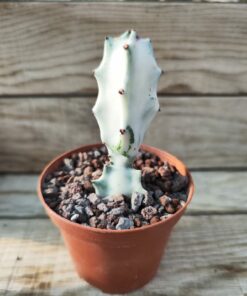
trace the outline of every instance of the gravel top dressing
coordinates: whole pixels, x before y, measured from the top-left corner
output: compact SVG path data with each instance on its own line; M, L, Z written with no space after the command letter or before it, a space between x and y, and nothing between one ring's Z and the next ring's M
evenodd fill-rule
M101 197L96 195L91 181L97 179L101 176L104 164L109 163L106 147L103 147L86 152L73 154L71 158L65 158L62 165L58 170L47 176L42 186L43 195L48 206L61 216L75 223L97 228L119 230L136 228L155 223L168 217L173 214L185 204L187 197L188 177L182 175L172 166L167 163L160 160L160 158L150 153L140 151L134 163L134 168L142 171L142 186L147 190L147 194L142 194L134 191L130 197L122 195L117 195Z

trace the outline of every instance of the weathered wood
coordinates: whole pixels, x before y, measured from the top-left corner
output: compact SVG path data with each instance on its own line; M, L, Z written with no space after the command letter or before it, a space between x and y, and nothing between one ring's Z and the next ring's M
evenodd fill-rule
M246 233L247 229L247 218L243 215L233 216L214 216L184 217L174 231L165 256L162 261L156 277L142 289L132 294L137 296L142 295L158 295L181 296L188 295L243 296L247 291L246 279L247 275L246 249L247 243ZM0 245L1 249L0 290L7 295L70 295L76 296L87 295L104 295L77 277L71 260L62 242L58 231L52 227L49 220L36 220L32 223L28 220L13 221L9 220L0 220Z
M0 3L0 17L1 21L0 32L1 47L0 56L0 94L31 94L72 93L76 92L96 94L97 89L95 80L92 76L92 71L98 64L102 56L103 40L106 34L117 35L130 28L134 28L143 36L148 36L153 40L156 56L159 63L166 71L166 76L161 79L159 91L163 93L238 94L247 93L247 35L246 31L247 23L247 4L154 3L85 3Z
M246 115L247 103L247 97L183 97L171 96L160 98L161 110L157 115L146 135L145 143L167 150L181 158L188 166L196 168L205 167L246 167L247 161L246 147L247 143L247 119ZM17 98L7 99L1 98L0 103L0 172L38 172L49 161L58 154L81 145L99 141L99 130L91 109L95 101L94 98Z
M187 210L186 215L217 214L232 214L247 213L247 205L246 201L247 191L246 183L247 177L247 172L193 172L192 174L194 179L196 191L192 202ZM11 175L4 175L0 177L0 217L2 218L45 218L46 216L36 194L37 175L23 175L19 176Z
M48 161L57 154L74 147L84 144L93 143L99 141L99 133L96 121L93 116L91 109L93 104L93 100L76 98L72 99L67 98L63 99L57 99L48 98L44 99L0 99L0 140L1 144L0 149L0 171L36 171L41 169L45 164Z
M247 3L247 0L187 0L186 3L229 3ZM84 2L88 2L88 0L58 0L60 1L54 0L41 0L43 1L37 0L28 0L30 1L24 0L20 0L17 2L30 2L34 3L39 2L37 3L49 2L47 3L53 2L66 3L73 2L78 2L82 3ZM134 2L141 2L139 3L150 2L154 3L156 2L160 3L161 2L171 3L175 3L184 2L181 0L163 0L165 1L157 0L151 0L153 1L147 0L137 0ZM113 2L130 2L127 0L116 0ZM102 2L102 0L95 0L92 2ZM112 0L104 0L104 2L112 2Z

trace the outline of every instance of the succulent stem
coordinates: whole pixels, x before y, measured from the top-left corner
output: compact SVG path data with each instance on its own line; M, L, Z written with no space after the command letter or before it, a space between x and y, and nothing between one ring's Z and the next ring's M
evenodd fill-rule
M143 39L138 36L135 31L131 30L126 32L117 38L107 37L105 41L103 60L95 71L95 76L97 80L99 89L97 100L93 108L94 114L98 122L100 129L102 142L104 142L108 149L112 164L105 166L102 177L94 182L96 193L103 196L120 193L128 196L133 192L145 192L141 185L140 172L132 168L132 162L137 153L146 131L152 120L159 109L159 104L156 93L157 83L162 72L155 60L153 53L152 45L149 39Z

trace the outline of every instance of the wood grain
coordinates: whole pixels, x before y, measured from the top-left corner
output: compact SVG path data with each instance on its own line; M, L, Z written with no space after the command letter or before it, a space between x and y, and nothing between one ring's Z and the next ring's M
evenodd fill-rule
M170 97L160 97L161 111L157 115L146 135L145 143L167 150L181 158L189 166L195 168L206 167L247 167L246 147L247 143L247 119L246 115L247 105L247 97L196 97L192 96L184 97L168 96ZM49 161L58 154L84 144L99 142L99 129L91 111L95 98L73 98L0 98L0 172L38 172Z
M247 172L225 172L219 171L217 172L193 172L192 174L194 179L196 191L192 202L186 211L186 215L199 215L206 214L210 215L217 214L247 214L247 206L246 202L247 190L246 184L247 176ZM26 218L45 218L46 216L40 202L39 202L36 191L37 180L38 176L36 175L2 175L0 178L0 219L9 218L15 219Z
M142 289L131 294L136 296L147 295L145 296L158 295L181 296L187 295L194 296L208 295L221 296L243 296L247 291L247 285L246 281L247 273L246 251L247 243L246 233L247 229L247 218L243 215L229 216L214 216L184 217L173 233L165 256L162 261L156 277ZM1 249L0 290L7 295L56 295L87 296L105 295L78 278L70 258L61 240L59 233L51 224L49 220L36 220L32 223L28 220L13 221L9 220L0 220L0 245Z
M160 66L166 70L166 74L161 80L159 87L159 93L194 94L245 94L247 90L247 31L247 4L162 3L85 3L0 3L0 17L1 21L0 32L1 47L0 54L0 94L57 94L72 93L95 94L97 90L96 82L91 73L98 64L102 56L103 41L106 34L117 35L129 28L135 28L141 35L150 37L153 41L156 56Z

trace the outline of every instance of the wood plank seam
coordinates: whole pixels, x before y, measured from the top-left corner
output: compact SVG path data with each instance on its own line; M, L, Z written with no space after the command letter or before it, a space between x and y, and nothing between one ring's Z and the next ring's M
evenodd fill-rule
M98 64L102 55L103 40L106 34L117 35L127 29L126 25L134 28L143 36L152 38L158 62L166 71L166 76L160 82L159 91L163 93L192 94L243 94L247 94L246 77L246 36L247 16L246 4L188 3L149 3L145 2L137 3L95 3L91 2L77 3L9 3L0 3L0 16L1 20L0 37L1 41L0 64L0 94L41 94L81 92L85 94L97 93L97 86L91 72Z
M160 97L161 111L156 117L146 135L145 142L171 152L181 159L191 168L232 168L238 169L247 167L247 154L245 148L247 144L247 121L245 111L247 107L247 97L206 97L175 96L169 97ZM0 99L0 172L39 172L47 162L60 153L84 144L99 142L99 129L91 111L95 100L91 98L82 98L67 97L69 98L9 99Z

